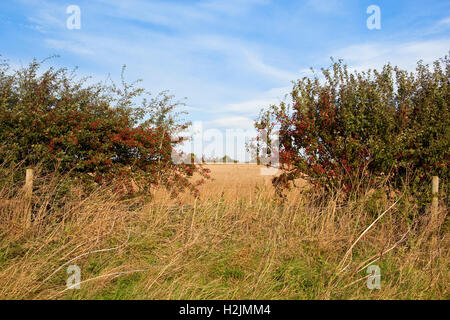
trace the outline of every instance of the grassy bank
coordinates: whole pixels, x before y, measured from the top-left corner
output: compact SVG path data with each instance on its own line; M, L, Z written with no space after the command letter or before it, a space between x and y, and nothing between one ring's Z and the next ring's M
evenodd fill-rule
M409 204L405 195L389 199L372 194L353 201L341 202L338 195L323 201L318 193L299 193L284 202L276 201L263 186L255 189L252 197L232 200L220 195L200 198L187 205L175 205L169 201L158 199L146 204L139 203L138 199L125 201L119 200L107 190L100 190L88 196L73 196L56 209L48 204L42 206L38 218L28 230L17 219L23 209L19 206L5 201L8 193L3 189L0 211L0 298L5 299L292 299L448 299L449 267L450 258L448 228L446 209L442 208L438 217L431 219L430 214L418 215L412 223L409 217L418 209ZM67 269L68 265L78 265L81 270L81 290L66 290ZM366 270L368 265L378 265L381 270L381 289L369 290L366 285L367 275Z

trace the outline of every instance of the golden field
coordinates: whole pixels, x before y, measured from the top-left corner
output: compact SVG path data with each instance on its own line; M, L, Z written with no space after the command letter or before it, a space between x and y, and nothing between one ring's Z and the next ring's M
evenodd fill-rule
M234 200L242 198L246 198L251 199L254 195L256 188L266 187L267 189L271 189L270 181L272 177L268 176L264 176L259 173L262 167L252 164L206 164L202 166L210 170L210 179L203 184L199 186L199 189L201 198L219 197L223 197L230 200ZM195 198L187 193L177 196L177 201L186 204L191 204ZM155 199L168 199L166 190L155 190ZM199 175L194 175L193 180L199 179Z
M264 175L266 166L259 166L255 164L244 164L206 164L202 166L210 170L210 179L203 184L199 186L199 190L200 198L211 199L216 199L221 198L232 201L247 200L251 201L262 192L268 195L274 195L274 189L271 182L274 176L279 175L280 171L273 175ZM195 198L187 192L178 196L174 203L183 204L192 204ZM155 201L170 201L166 191L164 190L155 190ZM294 182L299 189L304 190L307 186L306 180L298 179ZM295 197L296 191L288 193L290 196ZM194 181L200 178L197 176L193 176Z

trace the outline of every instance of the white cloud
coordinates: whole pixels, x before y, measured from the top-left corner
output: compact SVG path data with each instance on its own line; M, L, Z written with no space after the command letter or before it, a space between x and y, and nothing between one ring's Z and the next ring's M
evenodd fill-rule
M276 88L263 92L256 90L247 90L233 79L241 82L241 75L258 80L286 86L293 80L299 77L301 73L290 72L265 63L255 52L259 50L250 44L231 37L206 34L189 36L168 35L150 31L142 32L141 28L129 27L130 36L125 38L118 35L109 36L87 33L65 33L65 40L60 40L56 37L44 40L47 46L58 51L62 50L83 56L101 65L118 66L128 62L133 63L128 71L131 77L144 78L146 86L156 91L169 89L179 96L187 96L191 105L191 99L198 100L199 96L209 104L200 106L208 113L234 112L255 114L262 107L278 103L287 92L286 87ZM227 101L231 100L228 94L233 91L233 100L243 101L227 105ZM203 60L199 57L214 55L214 60ZM226 77L219 78L214 74L227 71ZM222 98L228 96L226 101Z
M255 116L262 108L266 108L272 105L276 105L283 101L285 97L290 91L292 89L289 85L284 87L274 88L264 92L260 93L257 98L227 105L224 110L228 112L238 113L242 113Z
M132 19L138 21L148 22L168 27L185 30L189 26L200 24L207 22L217 23L222 15L229 15L233 16L247 12L254 6L264 5L270 2L269 0L230 0L226 1L218 0L206 0L197 2L173 3L175 2L152 0L153 1L137 0L129 0L125 1L119 0L101 0L103 9L107 15L116 17Z
M259 57L249 51L245 52L245 56L250 67L261 74L284 81L289 81L294 80L297 76L297 74L274 67L267 64L262 61Z
M325 14L331 13L335 14L339 12L342 8L343 4L342 0L307 0L305 4L307 8L310 8L320 13L327 13Z
M65 22L66 14L59 15L56 13L61 12L65 13L65 8L59 5L55 6L44 2L41 2L39 6L35 7L35 11L34 11L32 16L27 17L28 24L27 27L38 31L42 33L47 33L52 30L57 29L65 29Z
M368 43L352 45L341 49L330 55L336 58L342 58L351 68L356 70L379 69L388 62L395 66L398 66L409 71L414 71L418 61L422 60L426 63L430 63L448 54L450 47L450 38L445 39L398 43Z
M232 116L234 117L230 117L218 118L214 120L205 122L205 127L209 128L230 129L252 129L253 127L253 120L249 118L240 116Z
M438 22L438 25L450 26L450 17L447 17L443 19Z
M84 55L93 55L95 51L86 46L82 43L66 40L46 39L45 42L48 47L55 49L74 53Z
M178 110L183 111L201 111L201 109L196 107L194 107L187 105L182 105L178 107Z
M223 13L230 15L234 15L241 14L248 11L250 9L255 6L268 4L271 0L229 0L225 1L221 0L208 0L200 3L198 7L211 10L216 12Z

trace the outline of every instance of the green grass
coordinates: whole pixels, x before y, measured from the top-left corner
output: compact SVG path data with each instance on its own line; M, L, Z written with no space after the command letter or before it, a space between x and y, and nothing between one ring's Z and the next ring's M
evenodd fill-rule
M427 216L423 216L420 223L412 224L405 219L403 209L395 208L375 225L355 246L347 261L343 261L343 257L359 235L373 222L377 215L390 205L379 199L361 199L336 208L333 199L318 206L303 198L281 205L272 199L261 197L256 203L223 201L199 200L196 207L173 208L150 204L139 208L120 201L99 208L97 198L88 199L78 206L76 213L67 214L64 224L45 221L31 229L9 234L0 240L0 298L7 299L247 299L448 299L449 259L446 212L442 212L440 223L433 226ZM381 290L369 290L366 285L366 269L362 268L372 258L381 270ZM66 290L67 268L70 264L77 264L81 269L81 290Z

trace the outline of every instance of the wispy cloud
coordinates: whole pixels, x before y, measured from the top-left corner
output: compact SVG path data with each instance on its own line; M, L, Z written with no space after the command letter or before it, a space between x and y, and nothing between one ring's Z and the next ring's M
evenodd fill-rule
M63 51L84 55L93 55L94 51L88 47L85 46L79 43L72 41L66 40L46 39L45 41L48 47L53 49L57 49L59 51Z
M331 14L329 13L335 14L339 14L345 6L345 0L307 0L305 6L306 8L310 8L320 13Z
M58 5L42 2L39 6L34 6L34 9L32 15L28 16L25 25L28 27L38 31L42 33L47 33L53 30L57 29L62 30L65 28L65 24L64 15L60 14L59 16L57 13L60 12L64 13L65 7L60 4Z
M239 116L231 116L233 117L228 117L213 119L215 120L207 121L205 122L205 126L209 128L218 128L223 129L221 128L240 129L249 129L253 128L253 120L250 118Z
M224 16L234 16L244 14L256 6L262 6L271 2L268 0L231 0L225 1L219 0L183 1L178 2L155 0L150 1L140 0L129 0L125 1L117 0L101 0L103 14L114 17L152 23L159 25L182 30L185 32L193 31L192 27L204 27L205 24L218 24Z
M258 96L253 99L227 105L223 110L230 113L244 114L256 116L260 110L267 107L271 105L276 105L285 100L285 96L290 92L291 86L287 86L285 87L275 88L259 93Z
M246 51L244 53L248 63L250 67L262 75L276 78L283 81L289 81L294 79L298 76L296 73L284 70L267 64L262 61L258 56L253 53Z
M336 58L341 58L354 69L361 70L380 68L387 63L412 71L415 69L418 60L422 60L426 63L430 63L448 54L450 49L450 38L444 38L438 40L420 41L396 43L388 42L367 43L351 45L335 51L330 55Z
M447 17L443 19L438 22L438 25L445 26L450 26L450 17Z
M226 1L220 0L209 0L200 2L199 7L214 11L216 12L223 13L230 15L236 15L245 13L253 7L256 6L266 5L270 3L270 0L230 0Z

